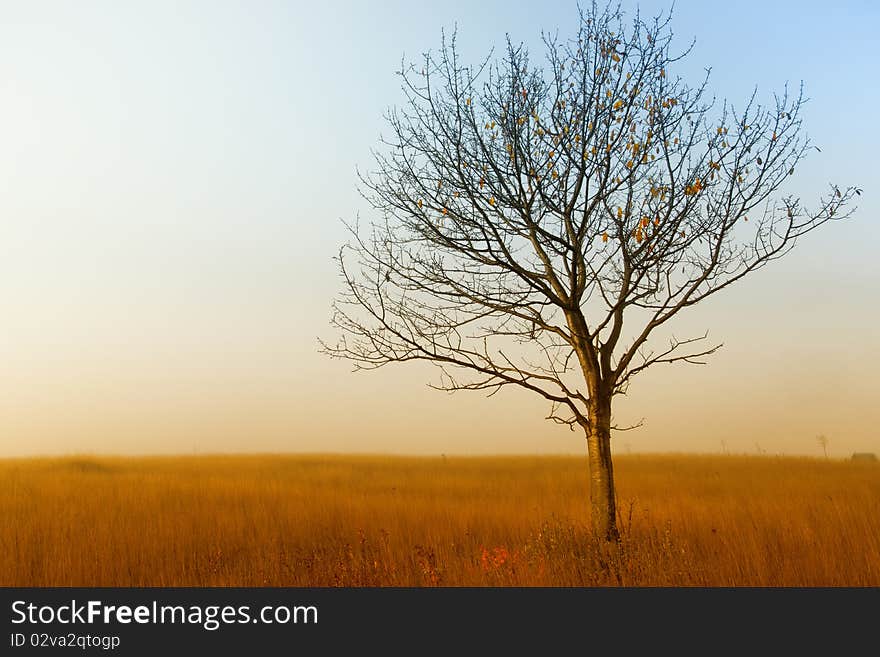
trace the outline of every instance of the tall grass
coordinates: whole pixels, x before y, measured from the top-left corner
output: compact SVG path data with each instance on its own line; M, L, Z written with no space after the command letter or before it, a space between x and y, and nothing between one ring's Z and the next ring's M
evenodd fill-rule
M613 549L591 538L585 458L563 457L426 458L338 456L249 456L23 459L0 461L0 586L451 586L470 585L561 586L748 585L753 586L880 585L880 469L877 465L790 458L671 456L621 456L616 459L623 541Z

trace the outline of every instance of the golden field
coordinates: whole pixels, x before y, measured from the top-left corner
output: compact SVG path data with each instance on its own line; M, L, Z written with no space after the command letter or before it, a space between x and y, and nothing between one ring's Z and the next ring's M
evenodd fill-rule
M413 457L263 455L121 458L85 457L0 460L0 586L661 586L880 586L880 465L818 459L720 456L620 456L615 459L623 542L613 549L594 541L589 533L586 457L417 458Z

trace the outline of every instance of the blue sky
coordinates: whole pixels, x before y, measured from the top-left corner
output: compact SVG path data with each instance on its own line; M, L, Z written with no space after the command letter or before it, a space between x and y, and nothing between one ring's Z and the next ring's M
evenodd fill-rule
M358 376L316 354L316 336L329 336L329 302L339 286L331 259L344 236L340 221L368 211L356 191L356 167L369 168L387 108L400 100L398 65L439 44L441 30L456 27L464 56L475 61L508 35L540 52L540 30L570 34L577 17L574 2L322 3L276 2L4 2L0 4L0 305L5 327L0 349L0 454L88 451L503 451L581 451L579 440L542 421L546 408L516 395L492 401L425 390L430 373L416 368ZM807 239L790 258L686 320L723 338L728 351L699 372L660 374L634 387L622 410L649 423L623 439L635 449L716 450L722 435L730 447L754 450L743 413L758 412L772 429L762 441L767 450L814 453L813 433L832 434L831 450L872 449L878 357L874 342L878 283L877 117L880 9L873 2L677 2L675 6L672 27L682 47L697 39L693 52L675 73L694 80L711 66L710 88L721 98L745 99L756 85L764 101L787 81L806 88L805 130L820 148L801 168L790 189L808 200L829 180L865 188L855 220ZM669 389L696 394L693 406L674 407ZM641 3L642 13L653 14L668 4ZM826 419L814 406L827 402Z

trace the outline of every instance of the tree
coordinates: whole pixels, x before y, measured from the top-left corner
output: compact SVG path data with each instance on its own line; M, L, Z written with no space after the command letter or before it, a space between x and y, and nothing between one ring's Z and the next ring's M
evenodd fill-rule
M545 34L546 63L533 65L525 47L508 41L502 57L489 56L476 67L461 63L454 36L400 71L406 102L387 113L390 134L375 153L375 170L361 177L363 195L377 215L366 231L350 223L351 240L337 256L344 290L334 302L331 323L342 332L338 344L322 344L325 353L353 361L356 369L369 369L419 359L440 367L438 389L496 391L512 385L542 397L550 403L549 419L583 431L588 445L592 529L609 540L618 537L611 446L613 397L625 393L634 377L656 363L700 363L720 347L701 335L654 344L671 318L790 251L798 238L827 222L845 218L857 189L832 187L812 211L780 190L812 147L800 130L804 94L785 91L767 108L752 95L741 108L707 98L708 75L695 87L674 74L675 65L690 52L672 53L671 13L628 21L619 9L594 6L580 13L577 35L566 42Z

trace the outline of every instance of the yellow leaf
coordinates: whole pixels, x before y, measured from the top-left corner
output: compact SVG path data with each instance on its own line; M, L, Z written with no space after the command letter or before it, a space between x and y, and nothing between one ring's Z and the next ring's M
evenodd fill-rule
M607 232L603 232L602 237L603 244L604 242L605 244L608 240L608 236Z

